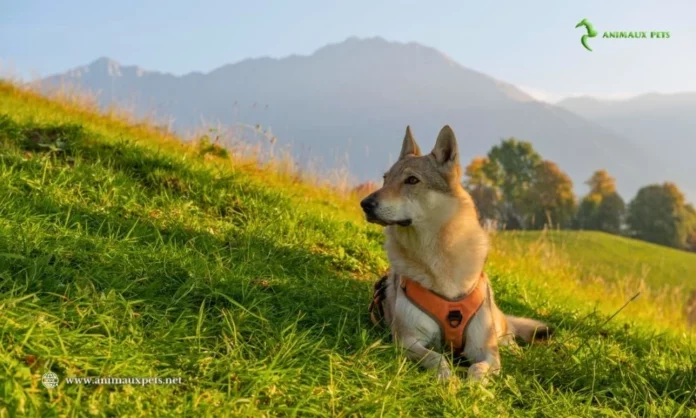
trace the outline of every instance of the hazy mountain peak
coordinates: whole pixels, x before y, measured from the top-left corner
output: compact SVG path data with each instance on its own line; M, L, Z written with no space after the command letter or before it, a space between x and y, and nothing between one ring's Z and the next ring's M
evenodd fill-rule
M692 200L696 194L696 183L693 176L693 169L687 156L696 155L696 123L693 116L696 112L696 93L691 92L677 93L660 93L652 92L628 98L607 100L588 96L569 98L558 103L558 105L595 123L600 124L614 131L631 138L633 142L645 149L648 153L665 162L666 170L665 179L674 179Z
M90 72L105 73L111 76L118 77L123 76L121 69L121 64L114 60L107 57L101 57L91 63L87 68Z
M354 54L377 53L388 51L392 53L398 51L405 54L414 54L411 58L415 60L419 57L427 59L437 58L459 65L452 59L436 49L431 47L425 46L416 42L410 42L406 43L397 41L390 41L378 36L362 38L353 36L341 42L329 44L316 50L311 56L320 56L330 54L337 56L343 56L347 57Z
M317 49L315 53L327 50L338 49L347 47L366 46L376 46L397 45L404 44L400 42L391 42L382 37L378 36L372 37L363 37L351 36L342 41L328 44L324 46Z
M538 102L515 86L464 66L436 49L413 42L392 42L380 37L365 38L351 37L341 42L325 46L308 55L279 58L260 57L226 65L206 74L192 73L179 77L156 72L146 72L134 66L125 66L112 59L103 57L80 69L46 79L47 83L73 83L93 91L101 91L99 98L106 107L116 102L145 115L155 110L160 115L174 117L174 129L186 132L200 127L201 121L228 126L250 124L272 129L280 144L295 143L296 153L302 153L301 144L332 166L337 155L350 155L348 169L363 180L377 177L387 166L390 156L398 155L399 137L406 125L411 125L423 147L430 147L443 123L452 125L461 141L462 161L485 153L502 138L513 137L531 142L545 158L556 162L573 177L580 191L584 192L583 182L597 169L604 168L617 177L620 188L630 196L640 185L668 180L660 162L644 154L642 149L630 140L556 106Z
M91 67L104 67L116 65L114 66L120 66L119 62L111 58L104 56L98 58L88 65Z
M141 77L149 73L145 70L136 66L123 66L117 61L108 57L100 57L89 64L85 66L78 67L67 72L66 75L71 78L82 78L88 75L92 77L123 77L126 75L131 75L137 77Z

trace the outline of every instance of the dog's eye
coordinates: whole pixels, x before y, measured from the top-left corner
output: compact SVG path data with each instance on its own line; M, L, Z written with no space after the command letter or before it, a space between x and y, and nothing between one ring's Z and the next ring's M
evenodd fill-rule
M410 176L405 180L405 184L409 184L411 185L415 184L419 182L419 179L414 176Z

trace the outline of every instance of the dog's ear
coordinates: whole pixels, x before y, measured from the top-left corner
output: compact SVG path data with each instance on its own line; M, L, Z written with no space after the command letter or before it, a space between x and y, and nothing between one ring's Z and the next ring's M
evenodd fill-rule
M432 153L438 163L445 165L453 165L455 166L459 164L459 157L458 148L454 132L449 125L445 125L439 133Z
M416 156L421 156L421 152L419 147L414 139L411 131L410 126L407 126L405 136L403 142L401 151L399 159L403 159L405 157L409 155Z

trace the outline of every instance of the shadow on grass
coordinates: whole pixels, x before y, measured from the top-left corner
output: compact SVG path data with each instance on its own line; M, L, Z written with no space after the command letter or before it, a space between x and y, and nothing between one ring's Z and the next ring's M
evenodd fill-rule
M370 299L372 282L357 280L349 272L336 270L332 254L313 252L303 244L260 237L240 229L222 236L177 225L165 227L147 219L59 204L48 197L37 198L33 196L23 201L29 215L43 218L44 236L33 242L30 236L22 241L13 238L22 233L18 228L0 239L0 253L22 255L3 262L11 277L29 277L26 292L41 293L43 304L61 303L60 294L73 283L88 282L99 292L117 291L130 300L146 300L153 310L170 310L195 315L205 302L207 321L216 321L220 310L247 311L264 321L251 321L241 334L249 341L254 338L254 327L271 327L292 323L315 336L318 343L345 354L355 354L364 330L372 328L366 309ZM628 386L616 388L614 379L619 373L643 382L640 397L667 396L678 402L694 404L694 397L683 389L696 387L693 367L678 364L656 367L612 359L617 346L641 362L654 361L652 344L661 340L651 335L641 335L610 327L611 335L605 338L594 328L603 318L569 318L559 309L545 319L562 332L548 344L529 348L519 359L507 354L505 360L519 372L534 376L540 385L588 395L590 401L610 404L620 397L636 396L637 390ZM212 204L190 187L188 181L194 179L197 184L210 179L162 157L147 157L138 149L117 149L113 146L94 148L90 145L76 150L74 154L86 159L101 160L126 173L141 185L155 193L165 189L184 199L194 199L205 204ZM532 308L515 300L513 294L498 299L504 310L522 316L537 316ZM590 342L578 350L577 340ZM373 338L384 334L371 330ZM221 188L230 188L228 184L219 183ZM230 221L238 214L229 212ZM72 229L76 225L85 226L80 230ZM214 205L224 203L222 197ZM573 344L564 344L574 338Z

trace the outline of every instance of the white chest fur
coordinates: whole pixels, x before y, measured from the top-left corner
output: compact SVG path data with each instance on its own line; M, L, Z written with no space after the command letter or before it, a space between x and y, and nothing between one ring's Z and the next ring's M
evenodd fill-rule
M436 350L440 350L442 337L440 327L436 321L409 300L405 295L403 289L398 287L395 308L395 319L397 323L398 332L409 335L425 346Z

